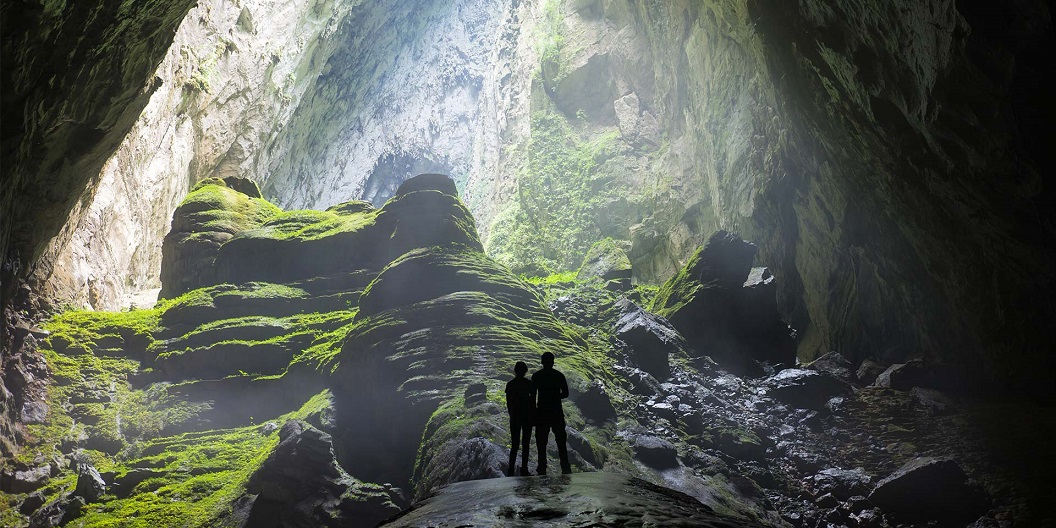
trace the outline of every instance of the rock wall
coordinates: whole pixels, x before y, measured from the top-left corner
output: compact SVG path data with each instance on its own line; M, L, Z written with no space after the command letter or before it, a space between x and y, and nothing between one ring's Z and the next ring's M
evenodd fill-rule
M189 10L154 76L157 88L143 112L100 172L97 185L80 201L60 235L51 241L32 278L38 291L48 298L83 307L112 310L129 306L128 294L158 287L162 237L169 229L173 211L194 183L208 177L261 176L258 168L268 152L263 148L289 121L304 92L315 83L319 69L339 43L339 29L359 3L328 0L289 2L257 0L248 2L204 2Z
M1051 338L1042 332L1038 313L1053 313L1051 257L1054 228L1049 204L1054 188L1038 173L1052 155L1038 146L1053 137L1036 116L1054 114L1038 80L1051 67L1038 53L1054 41L1048 9L1024 2L980 11L949 1L865 4L806 2L611 2L560 3L554 7L559 46L537 64L541 85L531 93L533 111L561 116L581 142L618 132L615 154L595 155L593 177L627 196L593 217L604 235L625 240L639 279L650 281L669 276L716 227L734 230L759 244L761 260L774 264L782 310L800 332L801 358L838 348L854 359L873 357L889 361L919 356L960 365L1007 380L1026 375L1044 392L1052 386L1030 372L1052 372L1053 363L1037 352L1051 347ZM500 179L525 184L524 164L513 162ZM647 141L657 120L656 149ZM590 87L601 78L613 86Z

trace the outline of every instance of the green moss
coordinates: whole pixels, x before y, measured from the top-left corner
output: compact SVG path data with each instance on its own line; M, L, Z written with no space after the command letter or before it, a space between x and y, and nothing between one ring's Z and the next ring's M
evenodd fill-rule
M612 238L607 237L590 246L584 257L577 276L578 280L617 278L616 275L630 277L631 263L626 254Z
M222 232L233 234L262 224L269 219L282 212L278 207L261 198L254 198L226 186L222 179L211 178L199 182L185 198L177 210L176 217L188 217L196 227L190 231L195 232L207 231Z
M562 2L555 0L547 0L543 7L544 15L535 37L537 52L540 58L540 65L539 74L550 89L559 82L567 69L562 59L565 45L564 26L564 16L561 9Z
M301 324L314 331L314 338L310 346L294 358L291 364L305 364L320 372L332 372L338 367L337 358L341 350L341 346L345 338L354 325L354 320L358 310L353 309L348 311L341 311L318 315L306 318Z
M118 479L132 467L151 467L160 474L138 484L130 497L123 499L114 498L92 506L78 522L82 526L215 526L230 514L232 501L245 493L245 482L267 457L278 441L278 434L263 435L258 426L177 435L145 442L138 448L139 454L120 461L115 468ZM309 400L297 411L274 419L279 425L290 419L304 419L328 405L329 393L323 392Z
M377 211L358 208L342 208L336 206L325 211L299 210L280 213L259 228L242 234L243 237L256 238L267 238L279 240L291 240L310 241L319 240L342 233L356 232L373 225L378 213Z
M100 312L81 310L65 312L51 319L44 324L44 329L51 333L47 341L52 348L68 347L74 351L89 352L100 343L110 348L120 346L137 336L149 342L153 340L152 333L159 325L159 309L120 312Z
M686 265L682 267L676 275L661 285L657 290L649 310L665 318L669 318L693 300L704 285L693 277L693 270L698 268L704 247L700 247L694 254Z
M517 193L515 203L496 216L491 227L487 250L492 257L508 266L517 273L539 276L576 269L590 245L605 236L600 226L624 221L613 217L612 203L629 193L622 185L599 169L599 162L615 144L616 134L607 134L590 141L579 139L561 115L539 112L532 116L530 137L527 148L526 162L517 175Z
M522 276L522 280L524 280L528 283L537 286L570 285L576 281L577 271L567 271L565 272L551 274L544 277L528 277Z

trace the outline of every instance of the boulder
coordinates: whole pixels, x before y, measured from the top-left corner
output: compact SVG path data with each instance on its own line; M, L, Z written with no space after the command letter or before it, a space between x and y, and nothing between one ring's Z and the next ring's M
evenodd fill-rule
M628 358L630 362L657 379L663 380L670 376L669 356L673 354L686 354L687 345L685 340L671 324L661 317L649 313L629 301L623 300L624 315L616 322L614 336L628 346Z
M500 446L482 437L475 436L467 438L457 438L446 442L435 450L425 470L427 477L419 486L432 490L443 484L468 480L489 479L505 476L509 463L508 458L509 452L507 446ZM529 447L530 459L537 464L534 439Z
M35 492L28 494L19 506L19 512L27 516L31 515L39 509L45 502L45 498L42 491L35 491Z
M43 465L22 470L8 470L3 472L0 489L7 493L28 493L43 487L47 482L51 475L51 469L49 465Z
M914 404L926 409L933 415L942 415L951 411L956 407L956 403L949 397L938 390L919 387L913 387L910 392L913 399Z
M616 370L621 373L622 377L630 383L630 390L633 394L645 396L651 396L660 393L660 383L655 377L639 368L617 365Z
M811 362L805 367L808 369L827 373L840 380L850 384L855 383L858 379L850 361L842 355L835 351L830 351Z
M929 374L922 360L916 359L905 363L895 364L889 367L877 377L874 383L875 386L907 391L917 386L927 385L930 378Z
M580 410L584 418L590 423L599 425L607 421L615 420L617 414L605 385L599 380L593 380L581 391L576 391L570 396L572 400Z
M570 458L573 457L572 452L578 454L582 462L590 468L596 468L599 464L596 455L592 446L587 438L579 431L571 427L567 427L567 446L570 452Z
M770 396L794 406L802 408L819 410L824 408L826 404L831 398L850 392L850 387L829 373L803 369L785 369L767 379L762 383Z
M294 526L374 526L382 520L398 512L400 508L393 502L397 497L381 486L364 484L351 477L336 462L330 435L300 420L291 420L285 423L279 433L280 442L246 483L246 491L255 496L246 525L263 527Z
M856 372L856 376L859 382L864 385L872 385L876 380L878 376L886 370L886 367L876 362L866 358L859 366Z
M829 468L819 472L811 478L815 494L830 493L841 501L848 501L851 497L866 495L871 489L872 478L860 469L849 470L838 468Z
M971 483L960 466L954 460L924 457L912 460L879 482L869 495L869 500L888 514L895 516L899 521L917 523L937 521L941 524L958 524L963 525L976 519L988 510L989 499L983 491Z
M684 337L697 354L710 356L725 368L742 373L758 372L757 362L791 365L795 360L795 343L790 330L780 319L776 303L776 280L766 268L751 268L756 246L729 232L717 231L693 256L680 272L661 286L652 304L651 311L667 319Z
M674 468L679 466L677 459L677 449L673 444L661 438L650 435L636 435L630 439L630 444L632 448L636 459L640 461L646 465L655 469L663 469Z
M626 253L610 238L606 238L590 246L584 258L577 274L577 280L582 281L593 279L599 279L603 281L615 280L620 281L630 281L632 274L631 263Z
M474 383L467 386L464 392L464 397L465 405L468 407L487 402L486 389L486 385L482 383Z
M51 528L66 525L82 515L82 510L86 505L84 498L69 493L65 493L36 510L30 517L29 528Z
M74 496L83 497L86 503L90 503L97 502L106 490L106 485L100 473L91 465L84 463L79 463L77 469L78 476L74 492Z

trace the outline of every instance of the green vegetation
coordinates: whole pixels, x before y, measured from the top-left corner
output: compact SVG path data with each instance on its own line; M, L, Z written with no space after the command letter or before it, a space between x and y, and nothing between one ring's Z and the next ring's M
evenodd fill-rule
M631 272L631 262L625 253L612 238L607 237L589 247L577 275L578 280L599 279L605 280L619 278L630 278Z
M557 273L542 277L532 277L522 276L521 278L530 284L537 286L548 286L562 284L570 284L576 281L577 271L567 271L565 272Z
M357 232L373 224L378 211L351 208L345 209L336 206L325 211L303 210L280 212L258 228L242 233L241 237L266 238L285 240L315 241L331 237L340 233ZM363 202L350 202L354 204Z
M150 468L156 475L137 484L128 498L120 499L112 496L100 504L90 506L85 516L77 520L78 524L86 527L122 525L133 526L216 526L231 513L231 503L244 493L245 482L267 457L278 441L277 433L263 434L259 426L244 427L183 434L156 439L142 444L133 456L117 460L112 470L117 481L132 468ZM329 392L323 392L314 397L297 411L275 418L274 422L280 425L290 419L304 419L328 406Z
M202 236L210 232L220 232L234 234L260 225L281 212L280 208L261 198L254 198L226 186L222 179L210 178L198 183L181 203L175 216L187 216L192 225L188 226L189 236Z
M686 265L682 267L676 275L661 285L657 290L649 310L659 315L668 318L693 300L700 289L704 288L704 285L693 277L694 272L700 263L703 246L695 252Z
M518 188L515 202L495 218L491 227L488 251L494 258L510 267L514 272L534 276L544 276L577 268L590 245L605 236L598 220L609 219L615 212L611 205L626 194L626 190L598 169L599 163L615 145L616 134L612 133L590 141L580 140L561 115L540 112L533 115L526 163L518 175ZM611 219L613 224L619 223L619 219Z
M544 17L540 24L535 40L537 49L540 59L540 68L539 73L544 81L551 87L556 84L565 73L562 58L562 54L565 43L564 31L564 16L561 10L562 1L557 0L547 0L544 6Z

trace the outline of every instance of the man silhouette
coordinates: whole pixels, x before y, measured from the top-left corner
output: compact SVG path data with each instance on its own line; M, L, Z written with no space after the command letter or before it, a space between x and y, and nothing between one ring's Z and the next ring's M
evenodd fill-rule
M553 368L555 357L553 353L547 352L541 356L542 369L534 373L532 377L537 396L536 415L536 438L538 453L537 475L545 475L547 466L546 449L550 430L553 430L563 474L571 473L567 450L565 424L561 400L569 396L569 391L566 380L563 374Z
M528 468L529 444L535 407L535 391L534 382L524 377L529 367L523 362L517 362L514 369L516 377L508 382L505 389L507 405L510 418L511 446L507 476L513 476L517 452L520 445L522 454L521 471L522 476L530 475Z

